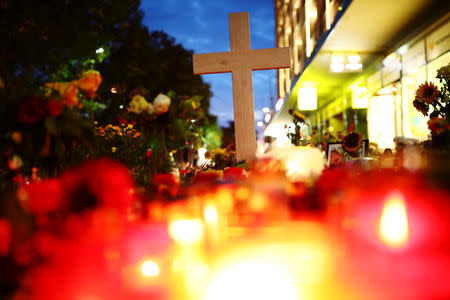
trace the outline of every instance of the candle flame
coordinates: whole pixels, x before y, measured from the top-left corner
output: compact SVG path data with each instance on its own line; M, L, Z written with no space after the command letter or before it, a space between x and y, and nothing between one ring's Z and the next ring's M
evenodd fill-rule
M394 195L389 197L385 203L382 211L379 229L379 235L381 240L387 245L392 248L399 248L403 246L408 242L409 236L409 229L408 218L405 204L402 195Z
M169 233L172 238L177 242L181 244L192 244L198 242L202 239L203 231L203 226L201 220L191 219L181 219L177 220L169 222Z
M160 272L158 264L153 261L149 260L145 260L141 265L141 271L143 276L146 277L156 277L158 276Z

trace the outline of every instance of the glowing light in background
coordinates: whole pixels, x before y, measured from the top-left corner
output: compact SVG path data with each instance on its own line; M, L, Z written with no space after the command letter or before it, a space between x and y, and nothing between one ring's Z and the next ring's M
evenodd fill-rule
M265 113L269 113L270 111L271 110L267 107L265 107L261 110Z
M407 52L409 47L407 46L409 45L404 45L397 50L397 54L402 55L403 55Z
M270 261L256 259L254 260L246 260L238 261L226 266L217 273L213 278L207 290L204 300L245 300L251 299L266 300L272 299L285 300L295 300L299 299L295 284L293 279L287 271L282 266Z
M98 54L104 53L104 49L102 48L98 48L96 51L97 55Z
M263 127L263 125L264 125L262 121L258 121L257 124L258 127Z
M302 87L298 89L298 108L301 110L313 110L317 109L317 91L315 87Z
M335 55L331 56L331 62L335 64L339 64L344 62L344 57L341 55Z
M279 98L277 102L276 103L275 107L276 111L279 111L282 107L284 103L284 99L283 98Z
M209 224L216 224L218 220L218 215L216 207L212 205L209 205L204 207L203 213L205 221Z
M155 277L159 276L160 272L160 270L158 264L153 261L149 260L145 260L141 265L141 272L144 277Z
M352 64L357 64L360 60L360 56L356 54L354 55L349 55L348 57L348 61Z
M169 233L172 238L177 242L181 244L190 244L198 242L202 239L203 235L203 226L201 220L191 219L192 220L184 219L172 221L169 224Z
M403 246L408 242L409 236L409 227L407 213L405 204L403 198L403 196L399 194L395 194L390 196L385 203L382 211L379 228L379 234L380 238L384 243L390 247L395 248L399 248Z

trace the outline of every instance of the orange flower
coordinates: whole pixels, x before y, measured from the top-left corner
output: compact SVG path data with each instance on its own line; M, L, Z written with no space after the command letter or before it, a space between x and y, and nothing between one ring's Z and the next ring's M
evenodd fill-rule
M59 92L63 103L70 108L77 106L79 101L78 96L78 81L75 80L71 82L49 82L44 84L45 87L55 90Z
M437 95L439 94L439 91L437 87L431 82L426 82L422 84L421 84L417 90L416 89L416 93L415 98L422 101L427 104L430 104L437 99Z
M106 134L105 130L103 129L105 128L100 127L96 130L98 130L98 134L101 136L105 136Z
M102 78L101 74L97 71L93 70L88 70L90 71L85 72L79 81L78 86L80 89L87 93L90 97L95 96L96 91L97 91L102 80Z
M78 95L77 81L73 81L68 83L64 83L59 87L59 91L63 102L67 107L71 108L75 106L77 106L78 102L79 102Z
M58 82L48 82L44 84L44 86L53 90L59 90L64 83Z

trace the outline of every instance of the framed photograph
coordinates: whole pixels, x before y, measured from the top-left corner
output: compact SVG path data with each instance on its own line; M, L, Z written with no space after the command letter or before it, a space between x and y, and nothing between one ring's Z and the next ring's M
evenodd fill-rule
M327 162L328 166L336 166L341 164L345 162L345 159L344 150L341 142L333 142L327 144L326 155L327 153Z
M326 151L327 157L327 163L329 167L339 165L347 161L356 158L352 157L343 149L342 142L334 142L332 143L328 143ZM364 138L361 142L361 146L358 150L359 157L367 157L369 148L369 140Z
M359 150L360 152L360 157L366 157L368 156L369 148L369 140L367 139L363 139L361 142L361 146Z

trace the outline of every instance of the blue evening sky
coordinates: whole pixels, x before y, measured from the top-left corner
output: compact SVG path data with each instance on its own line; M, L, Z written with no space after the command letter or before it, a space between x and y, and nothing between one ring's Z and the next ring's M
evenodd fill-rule
M274 0L186 0L141 0L141 9L145 14L143 23L151 30L162 30L173 37L187 49L192 50L196 53L204 53L229 51L229 27L228 14L236 12L249 12L251 43L252 49L267 48L275 47ZM227 125L229 121L234 119L233 115L232 88L231 73L202 75L203 79L211 85L212 96L210 112L218 116L219 124L223 126ZM271 95L275 100L277 96L277 86L276 70L253 71L253 86L256 122L263 119L262 108L270 105Z

